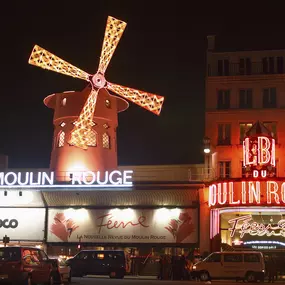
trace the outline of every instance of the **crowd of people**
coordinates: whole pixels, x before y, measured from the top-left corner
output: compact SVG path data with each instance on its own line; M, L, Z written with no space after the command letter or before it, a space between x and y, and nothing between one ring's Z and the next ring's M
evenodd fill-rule
M189 254L186 252L180 256L162 255L159 260L160 268L158 279L163 280L190 280L192 279L191 272L192 267L194 263L193 257L191 258Z

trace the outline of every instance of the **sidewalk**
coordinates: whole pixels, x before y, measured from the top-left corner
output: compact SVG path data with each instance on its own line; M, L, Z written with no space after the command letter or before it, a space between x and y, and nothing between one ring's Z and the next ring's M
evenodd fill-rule
M143 280L157 280L157 276L140 276L130 275L126 275L125 274L124 279L134 279L138 280L136 279ZM108 278L109 280L109 276L107 275L88 275L84 277L91 278Z

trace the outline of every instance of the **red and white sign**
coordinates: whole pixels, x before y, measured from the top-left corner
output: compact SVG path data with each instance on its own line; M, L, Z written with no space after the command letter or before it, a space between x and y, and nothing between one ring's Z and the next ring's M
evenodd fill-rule
M185 209L168 209L164 208L152 210L148 209L129 209L105 209L101 210L85 209L49 209L48 214L48 242L86 242L117 243L198 243L198 220L197 209L193 209L189 208Z
M254 178L258 178L272 177L276 174L274 173L275 163L275 141L272 137L260 136L251 136L253 137L248 137L244 139L243 144L243 164L246 168L246 172L251 174Z
M252 181L230 182L216 183L209 186L209 206L235 205L285 205L285 181L269 181Z
M26 240L31 241L41 241L44 239L45 221L45 208L0 208L0 239L6 235L12 240L17 241L22 241Z

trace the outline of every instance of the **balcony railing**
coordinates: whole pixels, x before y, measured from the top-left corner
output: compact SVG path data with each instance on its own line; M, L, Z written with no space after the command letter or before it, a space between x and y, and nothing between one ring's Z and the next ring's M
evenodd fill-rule
M269 67L264 67L262 62L252 62L249 66L243 67L238 63L229 63L228 67L224 66L223 71L218 70L218 66L214 68L210 66L208 70L208 76L241 76L252 75L273 74L284 74L284 72L283 68L278 69L276 66L271 71Z
M190 183L191 182L196 182L194 181L201 182L205 182L213 180L217 178L216 174L213 168L207 168L203 166L205 165L201 165L201 167L189 168L188 173Z

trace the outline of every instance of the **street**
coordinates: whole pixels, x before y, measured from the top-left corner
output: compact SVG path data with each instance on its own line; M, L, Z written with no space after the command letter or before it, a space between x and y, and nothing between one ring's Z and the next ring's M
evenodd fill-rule
M134 284L139 285L156 285L172 284L176 285L185 283L186 284L192 284L194 285L209 284L205 282L183 281L174 281L168 280L166 281L151 279L127 278L122 280L118 279L111 279L108 277L85 277L83 278L73 278L72 280L72 284L77 285L89 285L94 284L101 285L124 285L122 284L130 285ZM217 281L212 281L211 283L216 285L220 285L243 284L243 282L227 281L229 280ZM285 284L285 282L278 281L275 283L280 284Z

